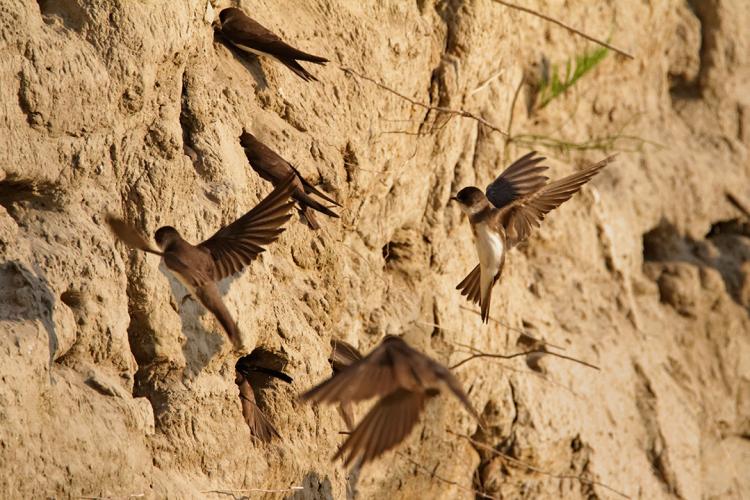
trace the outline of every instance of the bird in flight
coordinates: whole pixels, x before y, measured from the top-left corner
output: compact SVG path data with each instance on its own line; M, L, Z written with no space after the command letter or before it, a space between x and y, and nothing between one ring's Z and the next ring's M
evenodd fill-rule
M278 432L267 417L257 405L253 387L250 382L251 375L255 373L277 378L287 383L292 383L292 378L282 372L257 365L251 361L249 355L239 358L235 366L235 382L239 389L239 396L244 420L248 426L252 438L265 442L270 442L273 437L280 437Z
M299 203L301 211L312 229L319 229L320 226L314 214L314 210L335 218L340 216L312 197L313 194L328 202L340 207L341 205L304 179L297 169L257 139L247 131L243 131L240 140L241 145L252 168L264 179L277 186L291 175L295 177L292 197Z
M447 389L455 395L474 418L481 423L481 418L473 407L458 381L446 367L411 347L401 338L389 335L368 355L344 368L325 381L301 395L301 400L316 403L353 403L375 397L380 398L335 454L333 460L344 456L345 467L359 458L362 464L372 460L401 443L409 434L415 425L427 401L439 395L442 389Z
M274 242L285 229L281 227L291 216L290 212L294 203L290 197L294 188L293 177L289 177L256 206L243 216L219 230L211 237L196 245L186 242L174 227L166 226L159 228L155 233L155 240L160 250L155 250L144 235L121 219L109 214L106 219L115 236L132 248L161 256L167 268L186 287L190 294L215 316L236 348L242 347L239 329L222 300L217 284L221 280L240 271L265 250L264 246Z
M480 262L456 288L470 301L480 305L482 322L488 323L492 289L501 275L507 250L525 240L544 218L547 213L569 199L587 182L605 166L615 159L613 155L583 170L564 178L548 183L548 177L541 174L549 168L539 164L547 158L536 156L536 152L531 152L518 159L488 186L485 192L474 186L462 188L451 200L457 201L470 222Z
M327 63L328 59L310 54L297 49L288 44L275 34L245 14L240 8L225 8L219 14L219 19L215 24L218 31L235 47L241 51L274 59L286 66L305 81L318 81L315 77L297 62L306 61L321 65Z

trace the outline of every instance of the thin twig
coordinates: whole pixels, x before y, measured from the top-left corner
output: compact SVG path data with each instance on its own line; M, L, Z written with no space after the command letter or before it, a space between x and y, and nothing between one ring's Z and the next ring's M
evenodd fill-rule
M419 321L415 321L415 323L430 327L436 328L443 331L451 333L462 334L460 331L446 328L442 326L435 323L418 320Z
M502 322L496 319L491 316L487 317L491 321L518 333L520 333L539 341L544 342L547 347L555 348L561 350L565 350L565 348L549 343L541 339L538 339L531 335L526 331L522 329L518 328ZM465 306L458 306L463 310L471 312L477 315L481 315L480 312Z
M451 371L452 370L472 360L480 358L506 359L510 359L531 354L541 354L548 355L575 362L593 369L600 370L598 366L586 362L575 358L543 349L536 349L507 355L496 353L486 353L474 348L472 348L479 352L468 357L450 367Z
M439 480L447 484L453 485L466 492L475 494L482 498L497 500L499 500L495 497L486 493L464 486L457 482L440 476L435 473L437 468L437 465L434 470L431 470L407 456L401 452L397 452L397 454L411 463L416 466L419 471L428 476Z
M559 479L572 479L577 480L582 483L600 486L612 492L625 498L630 499L628 495L609 486L599 481L589 479L579 475L565 474L557 474L548 472L533 465L503 453L488 445L478 441L465 434L458 433L446 428L446 432L467 440L474 445L498 456L510 462L524 467L532 471L551 477Z
M370 82L382 89L391 93L415 106L440 113L468 118L474 120L483 125L507 137L507 134L498 127L484 119L474 114L464 110L434 106L420 102L401 93L372 78L362 74L348 67L341 66L340 69L344 72Z
M296 491L304 490L304 487L300 486L291 486L293 487L282 489L264 489L260 488L242 489L232 489L210 490L206 490L200 492L202 493L232 494L235 493L284 493Z
M491 0L507 7L525 12L533 15L564 28L569 31L620 54L631 59L636 59L632 55L605 42L595 38L587 34L560 21L541 13L525 7L510 3L504 0Z
M621 152L639 152L643 151L643 145L649 145L663 149L664 145L634 135L616 134L594 137L582 142L578 143L539 134L519 134L511 139L517 144L531 148L541 147L558 149L562 151L567 151L571 150L580 151L594 150L607 151L615 150ZM618 141L631 141L639 144L637 149L618 147Z
M426 326L435 328L451 333L462 334L457 330L449 329L437 324L429 322L419 321L415 321L415 323ZM542 339L539 339L524 332L520 332L535 341L543 343L546 347L550 347L561 350L565 350L564 348L548 343ZM483 353L480 349L469 345L458 342L454 342L448 341L448 343L461 347L468 349L474 353ZM550 352L544 351L548 353Z
M475 347L471 346L470 345L458 342L454 342L455 346L462 347L470 350L468 354L474 354L481 353L482 351Z

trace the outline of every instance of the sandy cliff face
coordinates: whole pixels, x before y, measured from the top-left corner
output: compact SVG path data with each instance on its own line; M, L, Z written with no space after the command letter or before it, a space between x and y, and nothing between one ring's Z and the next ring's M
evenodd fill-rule
M736 498L750 491L750 238L726 192L750 202L750 121L750 7L744 0L598 2L533 1L529 5L632 52L636 60L611 55L564 96L536 113L527 113L528 84L510 109L522 75L532 83L543 58L559 65L592 45L553 25L487 0L438 2L270 1L241 1L246 12L297 45L333 60L326 68L309 67L321 82L307 84L277 63L242 61L214 39L206 0L176 2L95 0L5 0L0 3L0 452L0 491L5 498L93 496L209 497L207 490L305 487L295 498L345 497L346 472L330 460L344 428L334 407L313 408L295 401L296 393L328 375L329 339L337 335L368 351L387 333L405 333L410 342L448 365L464 358L462 343L491 352L516 352L519 327L601 367L599 372L555 358L543 359L544 376L530 371L522 361L471 361L455 371L489 425L485 432L448 396L433 404L405 445L363 470L358 487L362 498L471 498L475 489L488 498L619 498ZM150 234L161 225L176 225L189 241L200 241L257 203L271 188L249 168L237 138L245 126L343 204L341 220L321 219L323 229L314 233L295 216L279 241L245 272L221 283L225 298L250 347L294 376L294 386L276 383L261 390L260 401L284 438L269 445L252 445L240 413L230 345L215 320L194 302L179 303L184 291L155 257L133 252L116 243L102 222L111 210ZM453 288L477 262L466 218L447 199L462 186L489 182L508 161L534 147L546 152L555 178L605 156L604 150L559 150L549 140L580 143L620 134L611 147L619 159L548 219L524 247L512 252L492 304L493 323L485 327ZM472 120L428 112L366 81L340 71L343 64L425 104L468 110L505 129L512 111L514 142ZM474 443L445 431L472 436Z

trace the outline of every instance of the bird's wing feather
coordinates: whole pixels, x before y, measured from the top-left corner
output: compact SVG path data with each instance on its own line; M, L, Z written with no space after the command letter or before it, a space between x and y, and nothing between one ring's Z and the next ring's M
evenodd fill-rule
M459 400L470 414L482 425L482 420L479 414L471 403L467 395L462 388L460 383L450 371L449 369L435 362L432 362L437 366L434 366L434 370L440 380Z
M427 397L426 393L420 392L415 393L404 389L399 389L382 399L371 409L362 421L355 429L333 457L333 461L343 455L346 467L358 457L361 457L362 464L372 460L394 447L404 440L413 429L423 408Z
M295 193L294 198L299 202L302 207L307 208L311 208L331 217L339 218L339 215L324 205L313 198L305 192L301 190Z
M276 185L284 180L290 175L295 175L293 197L304 207L308 206L329 216L339 218L337 214L311 197L308 193L313 193L330 202L339 205L336 202L315 188L301 175L297 169L263 143L247 132L243 132L240 138L240 142L244 150L251 167L265 179ZM317 225L314 219L310 222L313 226Z
M344 421L347 430L351 432L354 428L354 417L353 408L351 403L340 403L338 409L340 415Z
M290 166L298 176L303 184L304 190L307 193L311 193L316 195L328 202L333 204L339 207L343 206L342 205L314 186L302 176L296 168L290 164Z
M503 209L500 218L506 230L506 240L510 247L526 239L534 228L538 227L547 213L572 197L576 192L605 166L615 159L615 154L579 172L545 185L540 189L530 194L517 199Z
M378 349L362 360L344 369L303 394L301 399L322 403L329 403L353 401L354 402L388 394L398 388L398 382L394 376L392 364L384 357L385 352Z
M336 339L332 339L331 342L332 351L329 359L335 371L339 371L362 359L362 354L352 345L342 340Z
M285 59L295 59L307 61L319 64L325 64L328 59L310 54L295 48L283 41L280 37L240 11L228 21L222 24L221 30L233 43L243 45L276 57L286 64Z
M408 347L400 338L393 341L386 340L369 354L360 360L344 368L327 380L314 387L301 395L301 399L321 403L328 403L366 400L376 396L384 396L402 387L403 380L399 378L394 365L394 353L400 348L402 344L415 353L414 358L422 354ZM416 386L415 382L406 382L412 387Z
M232 223L218 231L198 246L208 250L215 261L216 280L220 280L241 270L265 250L264 246L276 240L284 230L281 226L291 217L290 211L293 205L290 196L294 188L293 181L295 176L290 176L287 180L280 184L264 199L250 211Z
M275 184L280 183L294 173L298 175L295 169L284 159L277 154L267 146L246 131L240 137L241 145L252 168L258 172L263 177ZM302 187L300 182L295 181L295 187Z
M240 398L242 409L243 417L250 431L252 437L263 442L269 442L274 437L280 437L278 432L266 416L257 405L252 387L247 381L243 381L239 386L240 392Z
M532 151L517 160L506 169L491 183L486 187L486 195L489 201L497 208L501 208L524 196L534 192L543 186L549 178L541 174L549 167L538 165L546 159L545 157L535 157L536 152Z

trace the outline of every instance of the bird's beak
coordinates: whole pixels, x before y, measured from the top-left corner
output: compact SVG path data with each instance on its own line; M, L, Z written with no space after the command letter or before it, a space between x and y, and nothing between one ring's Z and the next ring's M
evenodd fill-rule
M451 196L449 199L449 201L458 201L458 200L455 196Z

